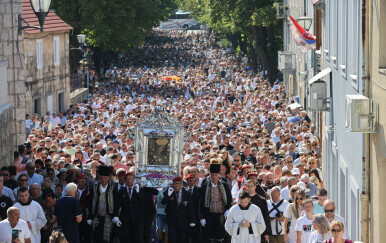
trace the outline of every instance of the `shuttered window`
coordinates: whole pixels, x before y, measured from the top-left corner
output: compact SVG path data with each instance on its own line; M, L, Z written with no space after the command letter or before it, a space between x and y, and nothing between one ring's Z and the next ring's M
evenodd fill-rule
M54 55L54 65L56 66L60 65L60 38L58 37L54 37L53 39L53 43L54 51L53 49Z
M43 67L43 54L42 43L42 39L37 39L36 42L36 55L37 69L42 69Z

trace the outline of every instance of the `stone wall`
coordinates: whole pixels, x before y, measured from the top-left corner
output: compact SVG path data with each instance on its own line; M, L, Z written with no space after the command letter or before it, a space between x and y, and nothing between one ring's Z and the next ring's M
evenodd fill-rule
M69 56L69 31L57 31L55 32L46 32L34 34L24 34L25 68L25 76L26 80L25 84L26 90L26 99L32 102L27 102L26 107L26 112L30 114L35 114L34 99L40 99L40 115L45 115L47 111L54 112L60 112L65 110L68 108L70 100L70 79ZM36 41L38 38L42 41L43 52L42 68L38 69L37 66L37 60ZM55 38L59 38L59 49L60 63L55 65L54 60L54 50L53 39ZM60 93L64 94L63 106L60 110L58 98ZM52 99L52 107L49 108L48 100L47 99L49 95Z
M12 123L9 121L12 121L13 117L13 109L9 104L0 108L0 135L1 133L0 140L0 164L1 166L5 165L9 165L13 160L13 153L14 149L13 144L14 143L12 134L13 130Z
M72 92L71 91L70 100L71 100L70 103L72 105L77 103L81 103L81 101L87 99L87 95L88 93L86 88L80 88L82 89L78 89Z
M25 139L25 107L26 103L25 92L25 84L23 64L24 56L23 35L18 35L18 14L22 14L22 5L21 0L0 0L0 62L4 62L7 63L7 69L6 82L2 83L1 89L6 89L7 101L0 108L0 165L8 164L12 161L13 153L17 148L17 145L24 143Z

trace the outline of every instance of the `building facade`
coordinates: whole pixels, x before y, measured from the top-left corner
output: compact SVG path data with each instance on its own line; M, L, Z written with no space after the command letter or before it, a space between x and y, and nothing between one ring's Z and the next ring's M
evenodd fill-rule
M307 110L311 99L309 82L314 76L323 71L324 76L320 78L327 86L327 99L329 111L316 111L312 113L313 121L319 128L319 132L323 154L321 164L324 172L325 186L329 193L329 198L333 199L340 215L345 218L347 228L345 230L351 240L361 240L361 198L363 193L364 179L365 137L364 133L352 133L346 128L345 103L346 95L365 94L362 65L363 65L362 18L362 0L357 0L312 0L287 0L289 14L295 19L302 16L312 17L313 23L309 31L317 37L316 49L301 52L294 42L293 38L289 38L288 49L296 54L296 72L290 76L287 82L294 95L299 95L299 101Z
M26 98L29 102L26 105L26 113L33 114L45 115L48 110L51 113L64 111L70 104L70 79L69 48L69 36L70 32L73 28L63 21L54 13L50 12L45 19L44 30L41 34L40 30L32 29L24 29L24 44L25 56L24 60L25 66L25 78ZM28 0L23 0L23 18L32 25L37 25L38 21Z
M22 36L18 36L18 16L22 11L22 4L21 0L1 0L0 5L0 94L0 164L3 165L13 163L13 151L17 150L17 145L22 144L25 140L25 113L26 97L25 93L23 59L24 61L24 49Z
M362 40L362 4L361 0L339 1L327 0L323 3L317 3L316 7L321 9L321 26L323 35L321 50L321 57L323 61L323 69L330 68L332 72L325 76L325 81L329 92L330 112L324 112L323 123L325 132L323 137L324 157L324 168L326 173L327 187L330 197L335 201L340 215L345 218L347 227L346 231L351 239L360 240L361 216L360 212L361 204L361 196L363 189L363 160L365 153L364 133L351 133L346 129L345 102L346 95L365 94L362 70L362 55L363 51Z
M369 191L369 208L368 217L370 224L363 228L368 231L368 242L374 243L383 242L386 237L386 222L386 209L383 203L386 201L386 195L384 185L386 185L386 139L385 135L386 117L386 45L386 0L371 0L366 2L366 26L367 34L366 42L369 54L366 59L368 63L369 91L368 95L379 107L378 122L378 129L376 133L369 135L367 142L369 158L369 171L368 175Z

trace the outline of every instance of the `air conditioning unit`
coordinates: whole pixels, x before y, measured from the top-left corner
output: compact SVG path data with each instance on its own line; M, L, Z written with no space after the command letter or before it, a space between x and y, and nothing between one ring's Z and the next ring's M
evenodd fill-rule
M278 69L283 73L292 73L296 72L296 54L288 51L279 51L278 54Z
M377 128L378 120L378 105L376 104L375 111L374 113L373 109L372 101L368 98L362 95L346 95L345 108L345 112L346 120L345 127L351 132L356 132L369 133L376 132Z
M319 80L310 84L310 110L317 111L328 111L329 109L327 106L328 102L327 101L327 83L323 81Z

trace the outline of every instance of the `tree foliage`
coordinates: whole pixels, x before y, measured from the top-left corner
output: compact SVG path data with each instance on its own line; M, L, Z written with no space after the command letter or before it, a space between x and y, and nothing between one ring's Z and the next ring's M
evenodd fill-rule
M182 2L184 9L192 12L201 22L206 24L216 32L220 38L227 38L233 43L233 47L238 48L245 54L251 57L254 66L257 67L258 63L262 65L263 69L268 70L270 80L276 79L277 69L277 51L281 49L282 45L282 22L276 18L276 9L274 5L282 1L274 0L186 0Z
M102 48L105 51L124 52L144 42L145 37L150 33L152 27L158 25L160 20L165 20L170 13L177 8L176 0L55 0L53 3L57 14L65 21L74 27L75 34L82 33L86 34L88 42L93 46Z

